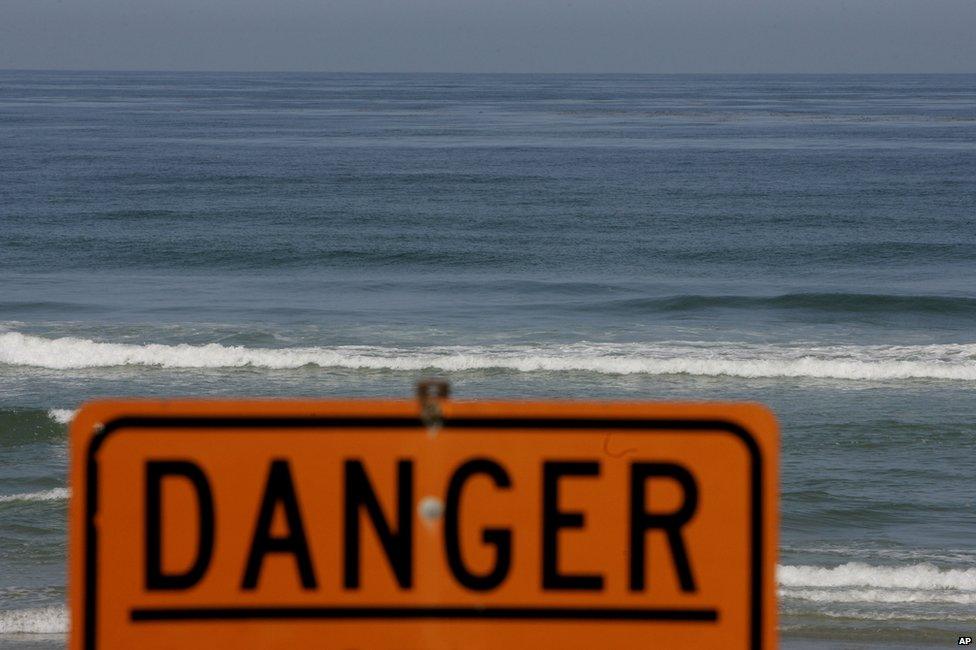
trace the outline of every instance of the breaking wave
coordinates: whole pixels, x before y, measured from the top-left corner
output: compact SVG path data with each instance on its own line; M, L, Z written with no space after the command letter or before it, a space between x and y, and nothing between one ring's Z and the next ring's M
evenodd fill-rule
M882 381L886 380L929 379L976 381L976 344L894 345L779 345L729 342L666 342L639 344L581 343L562 345L520 345L409 347L353 346L277 348L254 348L216 344L147 344L111 343L71 337L53 339L13 332L0 333L0 364L57 369L77 369L134 366L193 369L248 367L278 369L309 367L404 371L434 370L451 372L497 369L524 372L553 372L576 371L609 374L688 375L709 376L817 378Z
M63 634L67 632L68 626L67 609L62 606L0 611L0 634Z
M976 604L976 568L962 569L941 569L930 563L895 566L881 566L852 562L833 567L801 566L779 566L777 575L780 597L822 603L876 603L881 604L934 603L969 605Z
M42 501L63 500L69 498L71 491L67 488L54 488L52 489L29 493L25 493L5 495L0 495L0 503L19 502Z
M51 409L47 411L48 418L59 424L67 424L72 421L77 411L70 409Z

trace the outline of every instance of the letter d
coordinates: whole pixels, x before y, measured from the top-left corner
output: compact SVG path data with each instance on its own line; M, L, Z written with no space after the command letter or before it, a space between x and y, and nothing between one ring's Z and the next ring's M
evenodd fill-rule
M214 539L214 510L212 494L206 476L198 465L188 461L169 460L165 461L147 461L146 466L145 536L145 585L147 590L188 589L200 581L208 568L212 556ZM165 477L181 477L189 481L196 494L198 505L199 530L197 550L192 566L185 572L164 573L162 567L162 482Z

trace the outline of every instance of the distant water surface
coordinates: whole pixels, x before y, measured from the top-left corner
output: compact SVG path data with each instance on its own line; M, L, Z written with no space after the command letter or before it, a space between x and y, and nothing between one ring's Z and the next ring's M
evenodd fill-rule
M444 373L460 396L759 400L774 407L783 427L780 618L784 647L945 646L976 630L976 392L976 76L692 76L212 74L0 72L0 645L59 645L65 634L66 425L78 403L104 395L215 395L406 396L418 375Z

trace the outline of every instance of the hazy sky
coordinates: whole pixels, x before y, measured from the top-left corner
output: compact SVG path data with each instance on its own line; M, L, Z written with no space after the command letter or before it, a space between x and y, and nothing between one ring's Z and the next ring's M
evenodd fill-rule
M0 0L0 68L228 70L603 72L976 72L976 0L474 0L36 0Z

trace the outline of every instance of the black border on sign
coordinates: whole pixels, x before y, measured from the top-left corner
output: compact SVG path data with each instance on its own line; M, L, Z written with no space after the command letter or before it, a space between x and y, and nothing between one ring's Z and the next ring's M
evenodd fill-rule
M562 620L655 620L716 622L716 609L691 610L683 609L537 607L378 607L266 607L244 608L225 607L134 609L130 614L132 621L282 619L453 619ZM399 417L373 418L297 416L252 417L214 416L210 417L122 416L108 422L90 440L86 455L84 554L84 650L96 650L98 533L96 518L98 511L98 452L109 436L125 428L160 429L186 428L249 429L424 428L420 418ZM567 430L620 429L650 432L681 431L710 433L718 431L733 435L745 445L750 459L750 509L751 565L749 593L750 611L750 649L761 650L763 638L763 472L763 458L756 439L748 430L732 421L707 419L615 418L502 417L498 418L445 418L444 429L548 429Z

